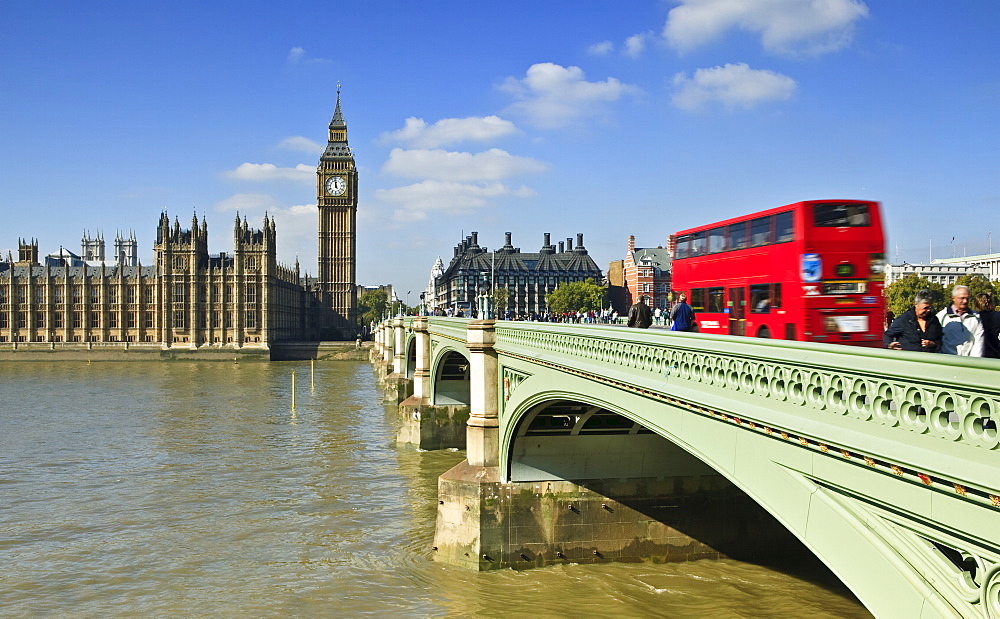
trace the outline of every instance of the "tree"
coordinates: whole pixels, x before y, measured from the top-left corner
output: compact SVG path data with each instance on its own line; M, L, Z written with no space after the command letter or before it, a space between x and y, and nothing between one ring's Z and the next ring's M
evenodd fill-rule
M358 301L358 312L359 320L362 325L367 325L381 320L385 312L388 303L386 291L379 289L368 290L363 293Z
M988 294L996 298L997 291L995 284L982 274L969 274L958 278L955 285L963 285L968 287L970 292L970 307L974 307L974 300L976 295L982 293ZM946 298L950 299L950 288L947 292Z
M946 292L943 286L911 273L895 281L884 289L884 293L887 309L893 312L897 316L913 307L914 299L918 291L925 289L929 290L934 294L935 300L934 305L936 309L940 309L946 299L950 299L950 291Z
M550 310L557 313L572 312L585 312L599 310L603 307L606 295L606 288L595 283L592 278L585 281L577 281L561 285L548 295L546 300Z
M494 288L492 291L492 299L494 311L498 316L507 310L510 294L509 288Z

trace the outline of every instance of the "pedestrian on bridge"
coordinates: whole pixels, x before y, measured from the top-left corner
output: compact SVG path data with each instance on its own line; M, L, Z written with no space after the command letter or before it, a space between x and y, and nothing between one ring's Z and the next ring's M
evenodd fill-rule
M932 305L934 297L930 290L924 289L915 294L914 306L894 319L885 332L883 338L883 342L886 348L894 350L902 350L928 352L940 352L942 339L942 328L940 322L933 312Z
M649 307L645 302L645 298L643 297L629 308L627 326L635 328L641 328L645 329L650 327L652 323L652 313Z
M987 293L978 293L975 298L975 307L979 315L984 331L984 357L993 358L1000 358L1000 315L996 310L995 303L991 295Z
M954 354L962 356L982 357L984 349L984 331L978 314L969 308L970 292L969 287L962 285L955 285L952 290L952 304L938 312L937 317L942 326L943 336L941 347L941 351L947 354Z
M697 325L695 319L695 314L692 308L686 301L686 296L682 291L678 296L678 302L672 309L670 313L670 319L672 322L671 331L684 331L693 332L697 330Z

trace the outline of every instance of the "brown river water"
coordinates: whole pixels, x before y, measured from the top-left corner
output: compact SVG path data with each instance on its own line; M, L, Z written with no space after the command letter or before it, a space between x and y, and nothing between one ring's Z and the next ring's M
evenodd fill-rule
M317 362L311 382L309 362L255 363L146 362L140 363L0 362L0 615L7 617L214 617L218 616L591 617L869 617L867 611L829 571L810 557L770 567L728 560L665 564L568 565L521 571L471 572L431 561L438 476L465 457L462 452L423 452L395 443L396 411L380 403L371 366L360 362ZM291 408L291 373L296 372L296 408Z

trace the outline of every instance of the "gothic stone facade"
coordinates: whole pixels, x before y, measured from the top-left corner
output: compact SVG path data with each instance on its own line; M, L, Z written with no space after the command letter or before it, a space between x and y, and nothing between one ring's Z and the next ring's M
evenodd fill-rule
M319 332L312 312L319 302L305 286L298 272L275 262L275 223L265 216L263 229L253 230L237 218L234 230L234 253L209 256L207 223L193 218L191 228L183 230L177 221L171 226L165 212L160 218L152 266L118 264L94 266L39 265L37 241L22 245L17 262L0 262L0 342L105 343L154 343L166 348L196 348L207 345L222 347L267 347L270 342L318 339Z

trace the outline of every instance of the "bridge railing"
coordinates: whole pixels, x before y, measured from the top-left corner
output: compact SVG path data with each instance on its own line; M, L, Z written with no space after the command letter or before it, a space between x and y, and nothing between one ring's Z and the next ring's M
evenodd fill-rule
M499 354L568 372L658 400L721 416L738 423L812 442L822 449L839 449L849 457L851 443L860 443L897 461L926 470L928 449L935 453L935 467L948 478L961 477L995 490L999 489L1000 362L993 360L787 341L598 326L497 321L495 346Z

